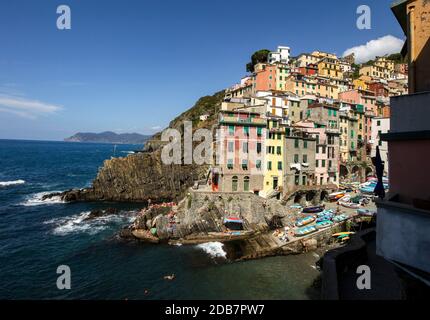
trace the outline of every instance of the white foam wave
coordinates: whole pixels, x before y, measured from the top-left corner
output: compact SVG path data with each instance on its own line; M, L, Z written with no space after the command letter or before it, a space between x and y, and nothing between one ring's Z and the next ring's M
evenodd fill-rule
M8 181L0 181L0 187L4 187L8 186L24 184L25 182L25 180L19 179L20 180Z
M58 218L51 219L44 222L44 224L50 224L54 225L53 234L63 236L74 233L86 233L92 235L94 235L108 228L112 224L126 223L131 223L135 218L134 216L124 215L108 215L88 220L86 219L90 216L90 211L86 211L79 214L66 217Z
M227 253L225 252L223 248L223 244L219 242L207 242L209 243L205 243L197 245L196 247L202 250L208 254L212 257L217 258L225 258L227 257Z
M60 196L54 196L50 198L46 199L43 199L43 197L49 194L59 192L57 191L53 191L49 192L42 192L31 195L31 196L24 202L20 204L24 206L28 206L49 205L56 204L67 203L66 202L62 200Z
M133 151L121 151L121 153L132 154L136 153Z

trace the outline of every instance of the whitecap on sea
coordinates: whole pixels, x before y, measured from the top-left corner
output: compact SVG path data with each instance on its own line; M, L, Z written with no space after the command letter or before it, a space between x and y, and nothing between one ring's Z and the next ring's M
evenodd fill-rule
M207 243L200 244L195 246L202 250L214 258L225 258L227 257L227 253L225 252L223 248L223 244L219 242L209 242Z
M25 184L25 180L19 179L20 180L8 181L0 181L0 187L5 187L15 185Z
M42 192L31 195L27 200L20 204L26 206L50 205L55 204L59 204L64 203L66 202L62 200L60 196L54 196L48 199L43 199L44 196L52 193L56 193L58 191L53 191L49 192Z
M86 211L75 215L64 217L51 219L44 222L43 224L54 225L52 233L56 235L63 236L68 235L74 233L86 233L92 235L94 235L106 229L111 225L116 225L126 223L131 223L135 218L135 216L128 213L117 215L108 215L99 217L92 219L86 219L90 216L90 211Z

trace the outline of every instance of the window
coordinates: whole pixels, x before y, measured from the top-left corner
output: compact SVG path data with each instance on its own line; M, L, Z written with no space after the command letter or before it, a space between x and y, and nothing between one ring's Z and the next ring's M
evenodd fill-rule
M237 176L233 176L232 181L232 191L235 192L237 191L238 183L238 178Z
M306 153L304 156L303 154L303 163L307 163L307 159L308 160Z
M277 139L280 140L281 140L281 136L282 136L279 132L277 135Z
M299 140L297 139L295 139L295 148L299 148Z
M377 122L377 126L380 126L381 125L381 121L379 119Z
M278 163L278 170L282 171L282 163L280 160Z
M316 160L316 168L320 167L319 166L319 160Z
M233 170L233 159L228 159L227 168L231 170L232 168Z
M277 146L277 155L281 155L282 154L281 149L281 147L279 146Z
M262 129L263 128L259 127L257 129L257 136L260 137L262 136Z
M299 180L300 176L299 175L295 175L295 185L299 185Z
M229 126L229 135L232 136L234 135L235 131L235 127L233 126Z
M234 142L228 142L228 152L233 152L234 150Z
M299 163L299 156L300 155L296 154L294 156L294 163Z
M330 159L328 162L328 168L332 168L332 162Z
M322 167L325 168L326 167L326 163L325 160L322 160Z
M267 168L270 172L272 169L272 162L270 161L269 160L267 164Z
M257 143L257 153L260 154L262 150L262 144L261 143Z
M243 142L243 151L244 153L248 153L248 142Z
M307 181L306 177L304 174L302 177L302 185L304 185L305 186Z
M256 167L259 171L261 168L261 160L256 160Z
M244 170L248 170L248 161L247 160L243 160L242 163L242 169Z
M244 131L244 134L247 136L249 136L249 127L243 127Z
M307 148L307 144L308 146L306 139L303 143L305 150Z
M249 186L250 178L247 176L245 176L244 179L244 190L245 192L249 191Z

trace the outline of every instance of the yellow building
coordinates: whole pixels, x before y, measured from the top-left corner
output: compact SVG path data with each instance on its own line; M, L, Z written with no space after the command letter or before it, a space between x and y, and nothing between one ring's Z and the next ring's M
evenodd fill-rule
M310 78L302 77L300 78L292 75L287 78L285 86L287 91L294 93L299 96L310 95L314 95L325 98L334 99L338 99L339 91L339 87L327 80L326 81L322 81L316 78Z
M338 60L337 56L334 54L324 52L320 51L316 50L318 51L311 52L313 53L311 55L315 56L321 59L326 58L337 60Z
M365 78L371 78L369 77L361 76L357 79L353 80L354 89L357 90L368 90L368 81L365 80Z
M285 127L280 126L280 122L278 118L269 116L267 118L267 129L265 167L262 195L264 197L268 197L278 192L282 193L283 181L284 160L283 155L283 148L285 136Z
M395 65L394 61L390 60L385 57L377 57L376 62L375 60L374 66L380 67L386 69L390 72L393 72L395 67Z
M303 53L298 56L296 60L296 67L305 67L309 65L310 64L317 64L321 59L321 57L310 54Z
M365 66L361 67L359 72L360 76L365 75L363 76L368 76L373 78L382 79L388 79L391 75L391 71L388 69L384 67L373 65L369 65L371 66Z
M334 78L343 79L343 72L340 64L339 63L338 59L327 58L323 58L318 64L318 75L321 76L330 78Z

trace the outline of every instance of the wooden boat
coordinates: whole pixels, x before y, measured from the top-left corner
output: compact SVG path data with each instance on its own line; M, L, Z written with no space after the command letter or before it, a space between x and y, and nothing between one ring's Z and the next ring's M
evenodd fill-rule
M306 227L300 228L296 230L295 231L295 236L298 237L302 237L310 234L317 231L317 228L314 226L308 226Z
M333 225L333 222L329 220L324 220L326 221L322 221L315 224L317 225L315 225L318 230L325 229Z
M355 203L351 202L347 202L339 201L339 204L344 207L347 208L354 209L358 209L360 208L360 204Z
M302 212L305 213L318 213L324 211L325 206L324 205L320 205L318 206L314 206L303 208Z
M347 235L348 236L354 234L354 232L338 232L340 233L336 233L331 236L334 237L338 237L343 235Z
M315 221L316 220L315 216L308 216L304 218L297 221L296 224L297 227L302 227L307 225Z
M342 191L341 192L337 192L329 194L328 198L330 202L331 201L336 201L345 196L346 193Z

